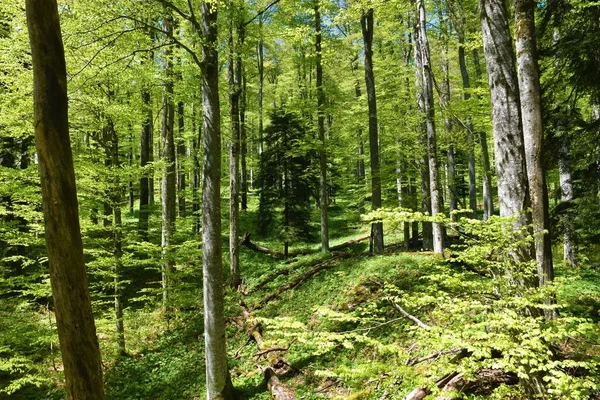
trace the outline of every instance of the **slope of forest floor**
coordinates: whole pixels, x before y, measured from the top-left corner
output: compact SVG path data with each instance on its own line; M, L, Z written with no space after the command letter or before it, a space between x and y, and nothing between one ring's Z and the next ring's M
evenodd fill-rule
M594 369L599 353L600 271L590 268L574 271L559 268L556 292L561 317L552 323L538 317L525 317L518 312L524 297L492 283L492 279L475 268L421 252L409 252L391 245L383 256L368 255L368 241L361 241L329 254L319 253L317 246L293 246L315 252L283 260L242 247L243 290L226 292L227 335L231 376L243 399L271 399L262 375L271 349L288 363L280 379L300 399L401 399L416 390L431 391L434 399L445 387L438 382L452 375L453 389L467 398L533 398L537 391L529 380L536 365L547 365L538 372L545 382L558 382L543 394L548 398L594 399L599 389ZM200 250L190 249L187 263L179 265L172 314L167 322L155 303L140 306L132 301L126 311L125 327L128 356L117 356L111 308L97 314L98 335L103 354L107 399L204 399L204 361ZM23 352L23 365L17 366L23 378L32 380L15 393L0 399L62 399L60 356L47 345L57 340L44 309L3 301L0 311L0 338L5 345ZM331 241L333 246L365 235L367 228L349 215L345 206L331 207L332 232L342 233ZM259 322L266 352L260 351L244 329L243 306ZM242 227L251 232L253 214L242 216ZM282 242L258 240L263 246L283 249ZM389 231L388 244L403 238ZM559 395L554 395L559 384L565 386ZM140 291L152 299L153 291Z

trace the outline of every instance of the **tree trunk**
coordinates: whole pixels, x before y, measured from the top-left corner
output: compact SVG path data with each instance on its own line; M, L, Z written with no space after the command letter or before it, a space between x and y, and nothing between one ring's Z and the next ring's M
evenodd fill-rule
M230 229L229 240L230 262L230 284L233 288L237 288L240 283L239 248L239 161L240 134L239 103L241 91L241 59L239 37L238 41L234 41L233 26L235 24L233 12L233 3L231 3L231 9L229 33L229 49L228 68L229 90L230 120L230 127L231 143L229 147L230 154L230 200L229 204L230 208Z
M325 95L323 86L322 50L321 19L318 1L315 6L315 41L316 63L316 82L318 111L318 135L320 143L319 156L320 178L320 194L319 198L321 229L321 252L329 252L328 211L328 204L327 163L326 143L325 134L325 118L324 114L325 100Z
M417 8L419 17L418 28L419 29L418 42L420 49L422 73L423 91L423 101L426 120L427 141L431 202L431 215L434 216L439 213L443 213L443 204L439 184L439 172L437 156L437 140L435 126L435 115L433 99L433 81L431 67L429 47L426 30L426 17L424 4L423 0L417 0ZM433 223L433 249L435 253L442 253L444 246L444 232L442 224L438 223Z
M115 261L114 268L114 296L115 318L115 325L117 336L117 347L120 355L126 354L123 317L122 292L122 287L121 278L123 266L122 259L123 252L122 215L121 207L122 197L122 190L118 170L120 168L119 151L119 142L117 133L114 128L113 121L109 119L107 128L110 139L111 164L110 166L113 171L114 179L111 197L111 202L113 213L113 248Z
M152 131L152 119L151 96L148 90L144 88L142 95L144 118L142 125L140 153L140 164L143 170L140 182L139 210L138 233L143 241L148 241L149 216L150 212L149 207L150 187L149 183L152 178L149 172L146 168L151 158L151 142L153 138Z
M162 260L162 269L163 311L167 314L169 307L168 301L169 293L169 280L173 264L170 247L172 244L175 227L176 211L176 167L174 133L173 73L172 49L168 46L165 50L163 65L166 77L163 98L163 112L161 136L161 157L164 163L161 194L162 212L162 234L161 238ZM164 29L171 34L173 30L173 20L171 15L167 15L164 22Z
M515 14L515 35L517 59L517 68L519 84L525 153L532 212L536 259L538 266L538 276L540 286L554 279L551 239L549 220L547 191L542 157L543 133L541 95L535 36L534 9L537 3L533 0L514 0Z
M186 147L184 135L184 102L178 102L178 128L177 151L177 190L179 214L182 218L186 216L186 200L185 196L186 182L186 173L184 163L186 155Z
M371 8L361 15L361 25L364 45L366 90L368 99L369 119L369 134L371 174L372 210L375 211L381 207L381 182L380 169L378 128L375 86L372 56L373 54L372 48L374 28L374 10ZM383 230L383 222L379 222L371 224L371 229L373 248L374 254L382 254L384 249Z
M259 18L259 36L257 50L258 66L258 165L262 165L263 151L263 100L264 78L264 55L263 32L263 25L262 14ZM264 188L261 180L259 178L259 204L263 204L264 200Z
M199 234L201 225L200 218L200 200L198 191L200 187L200 164L199 159L201 140L201 133L200 124L198 124L198 130L196 130L197 118L196 103L192 103L191 108L192 106L192 147L193 169L192 201L192 234L195 235Z
M34 84L34 121L36 145L41 182L43 211L50 278L56 313L56 321L64 369L67 399L103 400L104 394L101 359L92 312L84 261L83 248L80 231L77 197L69 132L66 69L56 0L26 0L27 22L31 49Z
M531 216L526 210L531 206L525 161L525 154L521 121L519 91L515 67L515 58L508 23L508 12L503 0L479 0L480 14L482 26L483 40L489 83L491 90L492 118L500 213L502 217L515 216L514 229L519 230L531 223ZM534 256L532 246L523 245L515 252L514 256L517 261L530 261Z
M558 158L559 174L561 194L561 201L565 202L569 202L573 200L574 196L572 174L570 160L570 144L567 132L561 132L560 145L558 152ZM574 224L574 213L568 208L563 217L564 233L564 260L568 266L573 267L577 265L577 239Z
M247 91L245 70L242 65L242 89L240 103L240 150L241 172L241 208L244 212L247 211L248 182L247 161L247 141L246 118L246 112L247 100L246 95Z
M419 119L419 143L424 149L427 139L426 135L425 114L425 107L423 81L423 75L422 60L420 40L420 33L418 28L418 24L415 20L414 31L415 73L415 79L417 91L417 104ZM426 151L419 159L421 203L422 212L431 216L431 198L430 183L429 168ZM422 249L433 249L433 228L431 222L422 222L422 234L423 238Z
M484 209L483 218L484 222L494 214L494 212L492 185L492 173L489 155L487 136L485 130L479 130L478 135L482 153L483 175L482 193ZM479 53L476 48L473 52L473 61L478 82L481 79L482 75L481 67L479 59Z
M217 4L202 2L202 9L202 80L202 89L204 125L203 143L204 147L203 169L202 216L204 319L204 328L206 363L206 381L207 399L233 399L233 390L227 364L226 353L222 271L220 181L221 175L221 143L219 90L218 86L219 76L219 64L217 48Z
M466 127L468 138L468 163L469 185L469 207L472 211L471 217L475 219L477 216L477 199L476 176L475 156L474 151L475 145L474 130L471 115L468 115L466 119L465 129ZM470 86L470 79L466 63L465 48L465 39L464 32L466 21L464 15L456 28L459 44L458 53L459 65L461 73L462 83L464 93L463 98L466 103L471 99Z

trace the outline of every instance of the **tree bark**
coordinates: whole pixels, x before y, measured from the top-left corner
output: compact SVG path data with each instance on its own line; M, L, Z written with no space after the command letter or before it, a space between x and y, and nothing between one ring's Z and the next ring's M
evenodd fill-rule
M239 255L239 163L240 132L239 103L241 91L241 48L238 36L238 41L234 40L233 28L235 21L232 1L231 8L229 35L229 50L228 67L230 118L230 127L231 143L229 147L230 153L230 175L230 200L229 204L230 208L230 232L229 236L230 264L230 284L233 288L237 288L241 282L240 274Z
M248 182L247 159L247 142L246 111L247 103L246 92L247 94L246 75L244 67L242 65L242 83L240 103L240 151L241 173L241 208L243 212L247 211Z
M531 223L531 215L527 211L531 205L528 186L520 108L519 91L515 66L515 58L508 24L509 16L504 0L479 0L485 56L491 93L492 115L494 143L500 212L501 217L516 216L513 226L518 231ZM530 261L534 256L532 246L522 244L513 255L517 261Z
M122 285L121 278L123 267L122 257L123 253L122 213L121 209L122 195L122 189L118 170L120 166L119 151L119 144L118 135L114 128L113 122L110 118L107 124L108 137L110 137L111 165L114 176L113 186L111 196L111 202L113 213L113 249L115 261L114 268L114 298L115 320L115 327L117 335L117 346L120 356L126 353L124 329L122 295Z
M418 41L420 49L423 85L423 101L426 120L427 141L431 203L431 215L434 216L439 213L443 213L443 205L439 182L439 172L437 154L437 138L435 126L435 113L433 99L433 81L431 67L431 59L426 30L426 17L424 4L423 0L417 0L417 9L419 17L418 28L419 30ZM433 249L435 253L442 253L444 248L444 230L442 224L438 223L433 223Z
M164 56L163 65L165 72L165 78L163 98L163 111L161 135L161 157L164 163L161 194L162 212L162 232L161 236L162 266L162 284L163 312L167 313L169 308L169 280L173 264L170 247L173 243L173 237L175 228L176 210L176 166L174 132L173 71L172 48L166 47ZM164 19L164 29L172 34L173 28L173 19L169 12Z
M200 173L201 175L199 158L201 147L201 131L200 124L198 124L198 130L196 130L197 124L197 118L196 103L192 103L191 107L192 109L192 130L193 134L192 141L193 175L192 196L192 234L195 235L199 234L201 225L200 216L200 200L198 191L200 187Z
M321 230L321 252L329 252L328 211L329 200L328 197L327 171L327 159L325 129L325 118L324 114L325 100L325 95L323 87L322 47L321 22L321 18L318 0L315 6L315 41L316 63L316 87L317 91L318 135L320 143L319 156L320 178L320 192L319 199Z
M233 390L227 364L226 351L222 272L220 181L221 175L221 143L219 89L219 64L217 48L217 4L203 2L201 27L202 43L202 88L204 127L203 143L204 147L203 168L202 217L204 326L206 365L206 381L207 399L233 399Z
M484 211L483 216L484 222L494 214L493 196L492 187L492 173L489 155L487 136L485 130L479 130L478 135L482 153L483 174L482 191ZM476 48L473 52L473 64L474 62L476 76L478 81L482 78L482 72L479 57L479 53Z
M569 139L566 132L561 132L560 145L558 152L558 160L561 197L561 202L569 202L573 200L574 196L572 175L570 159L570 146ZM569 208L565 213L563 218L564 232L563 246L564 250L564 260L568 266L573 267L577 265L577 239L573 220L574 216L572 211Z
M418 122L419 136L419 144L425 149L427 139L426 135L425 114L425 104L424 97L422 60L420 40L420 34L417 21L415 18L414 28L415 78L415 84L417 91L417 104L419 123ZM424 151L419 160L420 185L421 199L421 208L423 213L431 215L431 198L429 168L427 158L427 151ZM433 249L433 228L431 222L422 222L423 249Z
M478 214L477 209L476 167L475 164L475 143L474 130L471 115L467 115L465 127L466 128L468 137L468 163L469 185L469 208L472 210L471 217L476 219ZM471 91L470 79L466 63L465 46L465 36L464 31L466 23L466 18L462 15L460 23L456 24L456 28L459 44L458 51L459 65L461 74L463 91L463 99L466 103L471 99Z
M185 196L186 184L186 173L184 163L186 155L186 147L184 135L184 102L178 102L178 128L177 151L177 190L179 214L182 218L186 216L186 200Z
M78 205L69 132L66 70L57 4L55 0L26 0L27 23L31 48L34 83L34 120L36 145L41 182L46 241L51 284L55 307L57 327L65 376L65 387L68 399L103 400L104 396L102 366L86 276L79 220Z
M552 250L548 208L548 199L543 161L543 132L541 95L535 35L534 8L537 3L533 0L514 0L515 16L515 36L517 59L517 66L526 163L532 212L536 259L538 266L538 276L540 286L554 280L554 271L552 257Z
M382 204L380 167L379 152L379 146L376 99L374 74L372 57L373 53L372 47L374 30L374 10L370 8L361 15L361 25L364 45L366 90L368 99L369 119L369 134L371 173L372 211L374 211L380 208ZM373 246L373 250L375 254L382 254L384 250L383 229L383 222L378 222L371 225L371 230Z

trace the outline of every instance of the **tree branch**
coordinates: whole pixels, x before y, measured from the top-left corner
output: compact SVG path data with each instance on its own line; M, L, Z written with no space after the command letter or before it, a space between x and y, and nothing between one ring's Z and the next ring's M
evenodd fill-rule
M278 3L279 3L280 0L275 0L271 2L271 3L261 10L252 18L246 22L245 21L244 26L247 26L266 12L272 7Z
M421 321L416 317L410 314L404 310L401 306L396 303L392 301L391 302L391 303L403 316L407 318L413 322L418 326L423 329L427 330L431 330L431 327Z

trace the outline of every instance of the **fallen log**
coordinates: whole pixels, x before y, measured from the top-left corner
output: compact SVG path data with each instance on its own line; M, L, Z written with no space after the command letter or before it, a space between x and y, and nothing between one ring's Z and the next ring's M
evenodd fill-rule
M279 259L284 259L285 255L284 253L262 246L256 244L251 241L251 234L247 231L243 236L239 243L251 250L272 256ZM352 239L343 243L330 247L329 251L338 251L352 245L369 239L371 236L364 236L358 238ZM287 256L288 258L302 255L315 254L321 250L311 250L306 249L289 252Z
M275 372L271 367L266 367L263 371L264 378L267 383L267 386L274 400L295 400L295 395L280 381Z
M261 325L243 302L241 305L242 312L242 316L244 320L244 330L256 343L259 351L256 355L260 358L260 356L265 356L269 364L267 367L262 369L265 381L274 400L296 400L293 392L284 384L279 380L278 375L284 375L290 372L290 364L279 354L279 350L283 349L288 350L289 348L277 348L266 346L261 331Z
M278 298L285 292L298 286L311 277L315 275L321 271L338 265L343 257L342 254L319 263L314 266L311 270L307 271L300 275L293 281L287 284L282 286L272 293L268 295L254 305L252 309L254 310L262 308L265 304L273 300Z
M240 241L240 245L244 246L251 250L272 256L278 258L283 258L283 254L279 252L275 251L263 246L258 245L250 241L250 233L246 232Z

